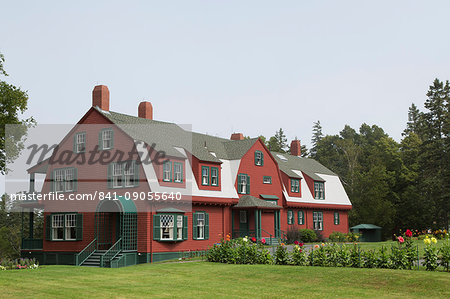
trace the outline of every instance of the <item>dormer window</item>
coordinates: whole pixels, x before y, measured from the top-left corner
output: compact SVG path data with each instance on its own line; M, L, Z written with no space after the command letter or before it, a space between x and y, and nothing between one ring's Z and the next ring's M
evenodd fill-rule
M255 151L255 165L259 166L263 166L264 162L263 153L260 151Z
M172 178L172 165L170 161L165 161L163 165L163 181L170 182Z
M300 191L300 183L299 179L291 179L291 192L295 193L299 193Z
M314 182L314 191L315 199L325 199L324 188L324 182L316 182L318 181Z
M203 166L202 169L202 185L209 185L209 167L207 167Z

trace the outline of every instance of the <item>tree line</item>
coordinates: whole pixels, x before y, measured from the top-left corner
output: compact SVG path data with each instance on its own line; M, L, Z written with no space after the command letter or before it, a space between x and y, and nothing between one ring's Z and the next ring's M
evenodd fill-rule
M350 226L362 223L368 223L382 226L386 238L405 228L420 230L449 229L450 175L450 81L443 82L435 78L427 93L423 112L413 103L409 109L408 118L400 143L396 141L377 125L362 124L357 130L347 125L336 135L323 135L320 121L314 122L311 142L312 148L307 152L306 148L302 148L302 156L313 158L339 175L353 206L349 216ZM270 150L285 152L289 151L284 133L281 128L268 141L262 138Z

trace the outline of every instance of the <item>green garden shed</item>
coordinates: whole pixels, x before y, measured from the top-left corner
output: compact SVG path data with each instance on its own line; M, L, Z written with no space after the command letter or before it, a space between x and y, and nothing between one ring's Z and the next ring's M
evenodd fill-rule
M371 224L360 224L350 228L350 230L354 233L358 233L361 235L359 240L362 242L380 242L381 240L381 234L382 228L378 226Z

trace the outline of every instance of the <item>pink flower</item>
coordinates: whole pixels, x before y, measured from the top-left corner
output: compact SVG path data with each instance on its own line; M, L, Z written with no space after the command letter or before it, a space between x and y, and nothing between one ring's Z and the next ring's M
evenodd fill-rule
M400 236L397 238L399 243L404 243L404 241L403 237Z
M405 233L406 236L410 238L411 236L412 238L412 233L408 228Z
M266 242L265 238L262 238L261 241L262 244L265 244Z

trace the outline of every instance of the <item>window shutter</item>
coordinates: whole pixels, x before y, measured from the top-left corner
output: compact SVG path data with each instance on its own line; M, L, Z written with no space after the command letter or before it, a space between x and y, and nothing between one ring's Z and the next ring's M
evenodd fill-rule
M181 182L183 182L184 178L184 168L182 163L178 164L180 165L181 173Z
M73 168L73 180L74 178L73 184L73 188L75 192L78 190L78 173L77 168Z
M264 155L261 151L261 166L265 165L264 164Z
M298 223L300 226L301 222L301 211L298 211Z
M340 215L338 212L337 215L338 224L340 224Z
M257 151L255 151L254 154L254 164L257 165Z
M182 238L183 240L187 240L188 238L188 216L183 216L183 227L182 234L183 234Z
M241 179L241 175L238 175L238 180L237 178L238 182L238 193L241 193L242 187Z
M111 149L114 148L114 130L111 129Z
M52 240L51 235L51 215L47 215L45 219L46 223L45 227L46 229L46 240L50 241Z
M193 216L193 221L192 219L193 223L192 225L193 231L193 240L197 240L198 237L197 232L197 214L196 212L192 214Z
M247 175L247 183L246 194L250 194L250 176Z
M159 241L160 239L160 215L153 215L153 240Z
M76 142L77 138L77 134L74 134L73 137L73 152L76 153L77 153Z
M173 240L177 240L178 234L178 220L177 215L174 215L174 219L173 232ZM184 226L184 223L183 224Z
M76 213L76 240L82 240L83 238L83 214L78 213L77 215Z
M205 213L205 227L204 238L205 240L209 239L209 214L205 212L204 215Z
M134 173L134 185L135 187L139 186L139 172L140 168L138 164L137 165L136 161L132 161L133 165Z
M102 134L103 130L100 130L99 134L98 135L98 148L99 150L103 150Z
M113 163L109 163L111 164L108 164L107 171L107 184L108 188L112 188L112 175L113 167Z

